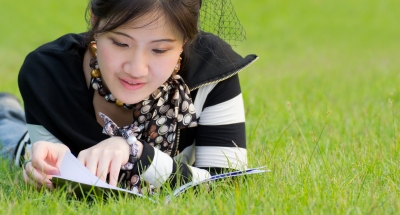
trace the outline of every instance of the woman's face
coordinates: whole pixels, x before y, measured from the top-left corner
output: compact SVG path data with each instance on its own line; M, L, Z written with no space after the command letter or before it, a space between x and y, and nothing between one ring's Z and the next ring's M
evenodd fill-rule
M102 33L97 35L97 58L103 81L114 96L119 100L127 104L133 104L139 102L147 97L166 81L171 75L178 61L183 45L183 35L162 17L155 20L153 14L149 14L119 27L110 32Z

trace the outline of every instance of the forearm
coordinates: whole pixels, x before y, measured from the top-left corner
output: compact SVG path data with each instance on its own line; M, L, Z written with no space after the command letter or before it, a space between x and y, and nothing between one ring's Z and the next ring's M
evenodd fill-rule
M177 162L167 154L162 152L156 148L153 147L143 141L140 142L144 142L142 155L133 170L133 175L137 174L141 175L143 179L151 184L155 187L160 187L164 184L167 183L173 187L192 181L197 181L205 179L210 177L210 173L206 170L197 168L186 164L187 163L179 163Z

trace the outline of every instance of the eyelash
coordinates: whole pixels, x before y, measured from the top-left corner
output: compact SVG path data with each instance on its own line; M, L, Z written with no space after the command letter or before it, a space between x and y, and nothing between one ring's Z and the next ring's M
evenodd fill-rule
M167 50L153 49L152 51L157 54L162 54L166 52Z
M113 44L120 47L128 47L128 45L126 44L120 43L116 41L113 39L112 40ZM156 49L152 49L152 51L156 54L162 54L166 52L167 50Z
M124 47L128 47L128 45L126 44L120 43L112 39L113 44L117 45L115 46Z

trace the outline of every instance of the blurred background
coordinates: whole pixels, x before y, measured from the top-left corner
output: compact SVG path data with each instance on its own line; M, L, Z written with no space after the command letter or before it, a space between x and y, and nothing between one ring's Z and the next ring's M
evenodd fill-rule
M354 86L359 82L375 80L368 77L375 73L386 77L390 72L399 68L396 62L399 58L400 38L400 28L398 22L400 15L400 2L395 0L371 0L367 2L359 0L304 0L300 1L290 0L257 0L247 1L233 0L238 16L247 32L247 40L235 48L243 55L254 53L260 56L260 60L248 69L242 76L252 73L263 77L263 87L258 90L268 93L272 84L279 85L286 81L285 87L312 87L313 79L323 75L329 77L317 81L327 81L326 85L332 86L332 80L344 92L351 94L353 90L360 91L365 89L355 89L341 81L355 81ZM0 91L7 91L18 94L18 90L15 86L17 74L25 56L31 51L42 44L55 39L63 34L71 32L82 32L86 30L84 15L87 0L60 1L42 0L20 3L2 0L0 10L1 17L0 22L1 31L0 38ZM309 82L302 84L295 81L302 76L309 76ZM382 77L379 83L363 83L368 86L374 86L387 85ZM389 80L393 83L399 75L391 72ZM259 79L251 78L248 83L255 82Z
M248 130L254 130L261 116L266 117L262 120L264 127L260 130L268 132L274 137L279 135L285 125L293 119L293 113L306 127L311 126L310 118L323 123L318 117L324 118L327 110L331 110L340 122L351 121L343 124L345 130L363 116L371 120L387 105L388 99L396 102L400 98L398 89L400 78L400 25L400 0L369 0L368 2L359 0L254 0L250 1L232 0L237 14L247 33L247 39L234 48L242 55L255 54L259 55L259 60L240 73L242 88L247 112ZM27 1L23 3L1 0L0 39L0 91L10 92L20 97L16 81L19 69L26 55L39 46L55 39L64 34L72 32L76 33L83 32L87 29L85 18L86 0L60 1L46 0ZM290 102L292 112L287 110ZM397 108L393 115L399 114Z
M323 114L330 109L346 119L346 113L352 114L361 108L379 109L388 102L388 98L394 101L399 100L398 84L400 80L399 68L400 46L400 27L398 23L400 19L400 0L369 0L368 2L359 0L257 0L247 1L233 0L237 14L247 33L247 40L234 47L242 56L253 53L259 56L258 61L240 73L242 87L246 104L249 126L255 125L260 115L269 116L271 129L282 129L282 124L290 120L287 109L288 102L297 106L294 111L298 110L300 118L305 112L312 114L316 112ZM0 18L0 91L10 92L20 97L16 81L19 69L26 55L39 46L69 32L80 33L87 29L85 18L86 0L66 1L40 0L24 2L18 2L1 0Z
M379 214L398 213L400 207L398 187L399 180L400 140L399 124L400 114L400 94L399 90L400 76L400 0L394 0L242 0L232 0L238 16L247 32L247 40L234 47L241 55L258 54L259 60L239 73L246 111L246 125L250 166L266 166L274 171L266 176L264 191L251 193L250 204L275 206L283 210L292 207L292 212L300 208L310 215L315 207L329 211L334 207L339 214L347 214L353 210L361 214L370 213L377 207L385 206L388 210L382 209ZM87 30L84 15L87 2L83 0L60 0L12 1L0 0L0 91L10 92L20 97L16 81L19 69L26 55L39 46L69 32L79 33Z
M399 74L393 71L399 69L398 65L400 42L400 28L398 22L400 18L400 2L395 0L371 0L367 2L359 0L305 0L301 1L289 0L257 0L247 1L233 0L238 16L247 32L247 40L235 48L243 55L254 53L260 56L259 61L241 74L246 81L245 87L256 88L264 93L272 93L276 97L278 92L288 88L309 88L317 85L325 85L321 92L325 89L334 87L342 93L349 94L355 97L366 96L365 89L357 84L368 88L384 86L391 91L396 87L395 80L399 80ZM0 22L1 33L0 38L0 91L6 91L19 95L16 83L17 74L25 56L31 51L42 44L55 39L63 34L71 32L82 32L86 30L86 24L84 14L87 2L83 0L68 1L64 0L55 1L47 0L20 3L2 0L0 10L1 17ZM254 76L261 78L262 88L257 88L255 84L261 80ZM371 77L375 75L380 78Z

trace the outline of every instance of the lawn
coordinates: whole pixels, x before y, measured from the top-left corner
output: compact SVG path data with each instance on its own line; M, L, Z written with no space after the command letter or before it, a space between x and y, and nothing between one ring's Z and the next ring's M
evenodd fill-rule
M20 182L20 170L8 169L6 161L0 162L0 214L159 214L350 214L397 214L400 209L399 173L400 155L400 88L400 25L400 2L393 0L338 0L334 1L320 0L259 0L247 1L233 0L239 18L247 31L247 39L235 48L242 56L253 52L259 56L259 60L239 74L246 108L248 154L251 167L266 166L272 172L259 176L253 176L230 183L216 183L210 192L205 188L196 192L190 191L168 204L154 204L145 200L123 197L105 202L97 200L77 200L68 196L63 192L36 191ZM0 38L0 91L9 91L20 97L16 81L19 69L26 54L38 46L65 33L85 31L84 13L86 1L61 1L39 0L23 2L2 2L0 24L2 31ZM154 197L162 202L164 195Z

